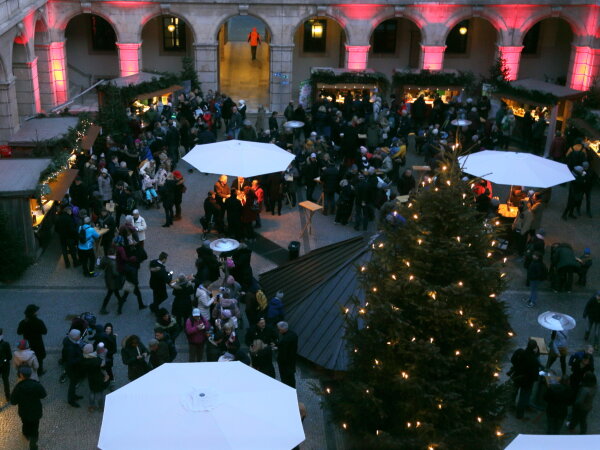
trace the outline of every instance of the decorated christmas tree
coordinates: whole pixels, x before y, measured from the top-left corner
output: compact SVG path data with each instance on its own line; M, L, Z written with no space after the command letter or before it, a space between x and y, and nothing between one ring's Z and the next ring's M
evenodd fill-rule
M502 437L500 423L504 414L505 390L499 381L500 361L512 336L503 304L498 298L505 285L505 275L495 257L497 244L493 229L475 210L469 183L461 181L456 162L448 161L442 167L434 180L422 187L415 197L387 217L381 235L373 242L371 261L357 269L365 295L359 295L353 308L344 310L348 320L346 336L350 355L349 369L342 382L325 386L324 398L336 423L347 432L354 448L437 449L492 449L501 447Z

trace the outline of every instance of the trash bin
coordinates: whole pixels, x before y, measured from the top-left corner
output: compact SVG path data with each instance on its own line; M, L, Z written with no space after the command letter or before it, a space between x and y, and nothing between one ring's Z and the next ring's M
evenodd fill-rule
M300 246L300 242L298 241L291 241L289 245L288 244L289 259L291 260L295 259L299 257Z

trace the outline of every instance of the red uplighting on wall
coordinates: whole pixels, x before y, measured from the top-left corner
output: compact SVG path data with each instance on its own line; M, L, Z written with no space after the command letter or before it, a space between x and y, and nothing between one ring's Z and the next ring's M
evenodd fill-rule
M122 8L136 8L142 6L154 5L156 3L145 1L124 1L117 0L113 1L108 1L102 2L109 5L116 6Z
M141 43L116 43L119 53L119 60L120 76L122 77L137 74L140 70L140 53Z
M570 77L570 87L575 90L586 91L590 88L593 83L594 78L598 75L598 70L600 63L600 49L595 49L585 46L573 46L572 63Z
M368 58L368 53L371 45L356 46L346 45L346 68L353 70L364 70L367 68Z
M508 69L508 80L513 81L518 78L520 59L523 46L498 46L498 50L501 56L504 60L505 68Z
M65 48L65 41L61 42L53 42L49 44L49 49L50 71L52 79L52 84L54 89L56 102L58 104L65 103L68 99L68 85L66 73Z
M348 5L335 5L343 11L345 16L350 19L355 20L363 20L372 19L383 6L371 4L350 4Z
M438 71L443 69L444 53L447 46L429 46L421 45L422 53L422 69L434 71Z
M30 63L31 71L31 76L32 80L33 92L34 104L36 113L40 113L42 111L41 104L39 84L38 67L38 58L36 58Z

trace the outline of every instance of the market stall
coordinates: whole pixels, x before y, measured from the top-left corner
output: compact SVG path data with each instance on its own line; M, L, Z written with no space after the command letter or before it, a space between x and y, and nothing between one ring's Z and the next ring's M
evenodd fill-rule
M342 106L348 97L361 100L368 97L372 102L376 96L382 96L382 92L386 90L389 83L386 77L382 74L369 69L360 72L343 69L317 67L311 69L311 76L312 102L325 100Z
M494 96L506 103L513 112L518 121L522 119L528 111L535 120L541 119L545 120L548 126L544 151L544 156L548 156L553 138L557 130L565 131L567 124L567 120L571 117L573 102L583 97L586 93L535 79L522 79L510 82L496 91Z
M27 257L34 258L42 243L39 239L39 233L44 231L42 227L44 221L53 205L45 200L37 201L36 197L39 193L39 179L41 174L50 165L51 159L1 159L0 164L0 208L8 214L10 226L23 240Z
M471 74L452 71L431 72L427 71L396 69L393 78L393 91L398 99L402 99L408 103L412 103L423 94L426 105L432 108L434 100L438 97L446 104L455 98L459 98L463 95L464 91L472 86L474 79Z

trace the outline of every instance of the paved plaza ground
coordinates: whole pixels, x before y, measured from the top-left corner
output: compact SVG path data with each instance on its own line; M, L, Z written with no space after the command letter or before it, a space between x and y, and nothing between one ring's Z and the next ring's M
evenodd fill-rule
M19 281L0 288L0 327L4 327L4 338L13 345L17 341L16 328L26 304L35 303L41 307L39 314L50 330L45 340L49 353L47 360L48 373L40 379L50 395L44 402L44 417L41 423L40 447L49 450L90 450L96 448L102 418L100 413L88 413L85 399L81 401L82 408L76 410L66 404L67 384L59 384L60 370L58 364L60 345L73 315L86 311L98 312L104 293L104 278L84 279L78 269L66 269L61 257L57 240L53 240L37 263L31 267ZM148 223L146 250L152 260L162 251L169 253L168 268L176 273L183 272L189 274L194 272L195 248L201 244L199 219L202 215L202 202L216 180L217 175L205 175L198 172L188 173L186 162L177 167L184 173L188 189L183 201L183 219L170 228L160 228L164 220L162 209L141 210ZM600 288L600 261L590 269L587 288L575 286L571 294L557 294L552 292L547 284L542 288L537 308L527 309L522 300L527 294L521 264L516 258L510 258L507 267L511 277L509 288L503 295L515 331L514 346L524 346L529 336L550 337L536 322L537 315L548 309L572 314L578 321L578 326L570 335L570 351L579 350L583 345L584 324L582 314L585 303L595 289ZM263 214L262 236L285 249L291 240L300 240L302 253L359 234L350 226L334 225L332 216L326 217L319 213L314 216L312 235L297 239L306 220L297 208L287 206L280 217ZM547 243L570 242L578 255L586 247L591 247L593 257L600 253L600 235L597 218L582 217L564 222L559 218L566 201L567 188L555 187L549 209L544 214L543 226L547 231ZM344 449L343 438L320 408L319 397L312 391L322 373L302 361L298 375L298 397L307 405L308 417L304 424L307 439L301 449ZM116 316L116 303L109 305L109 316L98 316L101 322L111 321L120 339L132 333L140 335L145 343L153 336L153 315L146 310L139 313L135 302L129 299L121 316ZM0 403L0 449L27 449L26 441L21 437L16 408ZM504 431L510 435L521 433L544 433L546 416L540 411L529 413L530 421L518 421L510 414L504 425ZM255 276L277 266L270 258L254 253L252 260ZM600 396L596 397L595 407L589 420L589 433L600 433ZM148 288L149 273L145 265L140 271L140 280L145 303L151 303L151 292ZM117 387L127 383L126 371L118 356L114 359ZM182 334L177 341L179 352L177 361L187 361L186 339ZM165 427L159 430L148 429L148 433L168 433L168 412L157 408L155 414L165 417ZM592 214L600 218L599 193L596 188ZM495 194L503 198L508 187L495 187ZM409 164L422 162L419 157L410 154ZM503 365L503 374L508 370L510 351ZM79 393L87 395L87 384L79 386ZM171 297L165 305L170 308ZM553 368L559 369L558 361Z

